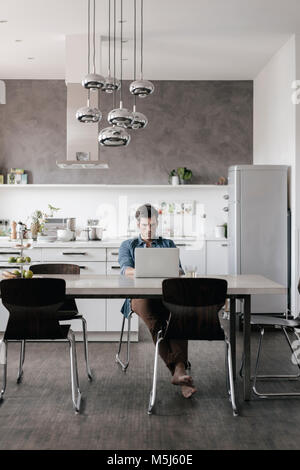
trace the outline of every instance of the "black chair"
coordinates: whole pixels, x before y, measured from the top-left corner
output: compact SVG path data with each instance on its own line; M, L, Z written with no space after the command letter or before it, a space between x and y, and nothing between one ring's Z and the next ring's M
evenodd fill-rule
M148 409L148 414L152 414L155 403L157 382L157 366L159 349L159 345L162 340L167 339L214 341L225 341L226 349L226 370L227 388L232 406L233 415L237 416L238 412L235 400L235 393L231 349L230 343L220 323L218 314L225 303L227 291L227 281L222 279L196 278L172 278L164 280L162 284L163 296L163 302L165 306L170 312L169 319L158 333L155 351L153 382Z
M76 348L75 336L69 325L60 325L57 316L58 311L65 301L65 281L62 279L44 279L18 279L2 280L0 284L1 294L3 304L9 312L8 322L6 328L1 344L1 362L3 366L3 386L0 393L0 401L3 401L7 380L7 349L8 341L29 341L52 340L64 340L68 342L70 347L71 375L72 401L76 413L80 412L81 395L79 384L77 365Z
M92 373L89 364L88 343L87 328L87 324L86 320L78 311L76 303L74 299L67 299L57 313L59 322L60 321L81 320L82 324L84 351L87 375L89 380L92 381ZM80 275L80 266L73 264L48 264L43 264L31 265L30 270L35 274L51 275L60 274L65 274ZM22 342L20 357L19 381L22 376L22 368L25 357L25 344Z
M300 327L300 317L293 319L286 318L278 316L252 315L250 321L251 325L259 328L260 332L260 336L256 360L254 375L252 378L253 382L253 386L252 389L255 395L262 399L266 398L287 397L293 397L300 396L300 392L277 393L265 392L259 392L257 388L257 381L266 381L271 380L275 381L290 380L288 381L300 379L300 371L298 374L280 375L258 375L258 372L263 341L265 329L267 327L276 327L281 329L287 342L292 354L294 364L300 369L300 364L297 355L297 351L295 351L291 342L288 332L291 332L296 338L300 348L300 337L297 331ZM244 355L242 361L240 370L240 374L242 377L244 364ZM300 294L300 283L299 281L298 290Z

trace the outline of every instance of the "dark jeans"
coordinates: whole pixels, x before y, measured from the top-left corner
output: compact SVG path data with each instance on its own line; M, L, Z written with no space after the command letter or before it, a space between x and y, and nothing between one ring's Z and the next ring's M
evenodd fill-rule
M134 312L141 317L147 326L152 336L153 342L156 343L157 335L159 331L169 317L169 312L159 299L132 299L131 303L131 307ZM174 373L175 365L180 362L187 364L188 358L188 340L162 340L159 349L159 354L170 370L172 374Z

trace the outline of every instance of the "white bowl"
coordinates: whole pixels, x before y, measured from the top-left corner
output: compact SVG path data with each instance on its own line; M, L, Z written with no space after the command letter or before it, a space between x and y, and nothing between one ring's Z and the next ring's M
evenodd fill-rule
M57 240L60 241L71 241L73 237L73 232L71 230L67 229L58 229L57 232Z

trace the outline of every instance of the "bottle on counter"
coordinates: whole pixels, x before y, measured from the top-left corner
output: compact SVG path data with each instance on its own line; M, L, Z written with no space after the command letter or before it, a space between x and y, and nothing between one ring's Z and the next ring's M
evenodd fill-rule
M17 238L17 225L16 221L12 221L11 226L11 238L12 240L16 240Z

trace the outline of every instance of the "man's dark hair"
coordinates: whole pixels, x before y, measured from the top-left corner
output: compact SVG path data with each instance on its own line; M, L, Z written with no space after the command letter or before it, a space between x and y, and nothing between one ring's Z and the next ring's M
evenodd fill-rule
M157 220L158 218L158 211L150 204L144 204L137 209L135 216L138 222L140 222L140 219L143 218L150 218L154 216Z

